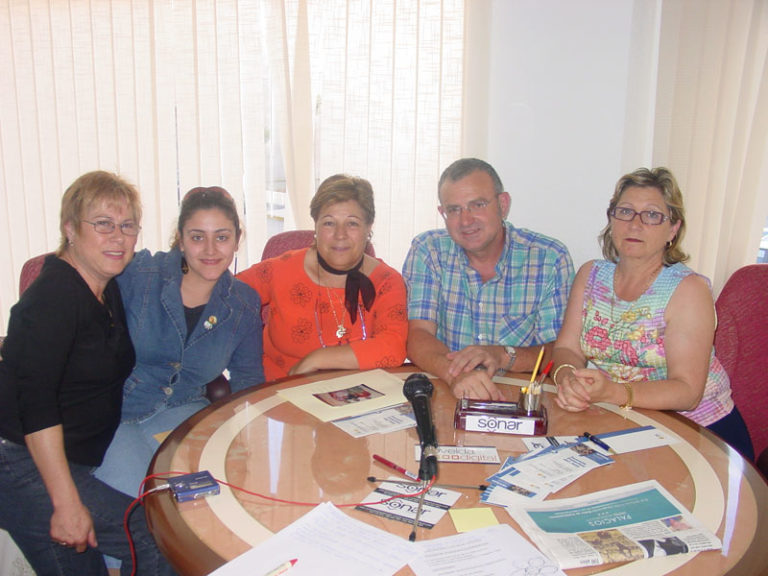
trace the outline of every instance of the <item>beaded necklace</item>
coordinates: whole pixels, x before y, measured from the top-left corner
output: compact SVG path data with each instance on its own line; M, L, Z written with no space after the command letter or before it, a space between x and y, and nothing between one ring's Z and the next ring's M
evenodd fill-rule
M634 310L634 308L637 302L653 284L663 266L663 262L651 272L640 294L631 304L629 309L622 314L626 314ZM610 314L612 323L615 325L617 322L614 315L614 310L616 303L616 274L618 267L614 270L613 287L611 298L611 307Z

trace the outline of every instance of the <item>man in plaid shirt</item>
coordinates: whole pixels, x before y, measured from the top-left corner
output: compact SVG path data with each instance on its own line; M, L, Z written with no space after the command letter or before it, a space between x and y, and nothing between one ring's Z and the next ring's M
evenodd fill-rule
M541 346L548 357L561 325L574 273L569 251L561 242L525 229L516 228L506 220L510 206L510 198L493 167L480 159L464 158L453 163L443 173L438 184L439 208L447 229L427 231L414 238L402 270L408 289L409 334L407 347L408 357L422 369L436 375L449 384L455 396L500 400L504 397L491 379L500 370L533 371Z

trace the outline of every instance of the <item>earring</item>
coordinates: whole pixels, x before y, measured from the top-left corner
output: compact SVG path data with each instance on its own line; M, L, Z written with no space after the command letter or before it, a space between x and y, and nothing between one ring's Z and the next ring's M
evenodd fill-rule
M665 245L665 249L670 249L672 245L672 241L667 241Z
M68 246L73 246L74 244L73 240L69 239L68 240L67 242Z
M180 265L182 274L187 274L189 271L189 267L187 262L185 256L182 255Z

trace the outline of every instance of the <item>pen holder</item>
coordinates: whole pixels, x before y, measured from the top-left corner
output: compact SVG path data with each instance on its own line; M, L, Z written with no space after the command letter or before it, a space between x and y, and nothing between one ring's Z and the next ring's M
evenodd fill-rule
M518 401L518 403L523 411L529 415L540 412L542 393L533 393L529 387L525 392L521 389L520 395Z
M454 418L454 425L457 430L464 430L470 432L485 432L522 435L546 435L548 424L546 407L540 404L536 412L526 412L519 403L503 401L487 401L462 398L457 403Z

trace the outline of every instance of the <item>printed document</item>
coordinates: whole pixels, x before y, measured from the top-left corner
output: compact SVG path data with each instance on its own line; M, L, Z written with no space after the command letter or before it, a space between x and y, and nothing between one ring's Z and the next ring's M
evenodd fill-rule
M548 557L555 561L564 569L630 561L657 556L667 556L722 548L720 541L655 480L651 480L571 498L510 506L506 509L524 531Z
M342 574L364 574L368 576L389 576L395 573L419 553L412 543L348 516L330 503L324 503L317 506L298 520L256 547L248 551L211 573L211 576L250 576L266 574L284 562L297 559L296 563L289 571L290 576L338 576Z
M565 576L555 563L548 559L509 525L501 524L456 535L413 543L422 554L410 562L410 566L417 576L520 576L531 575Z

